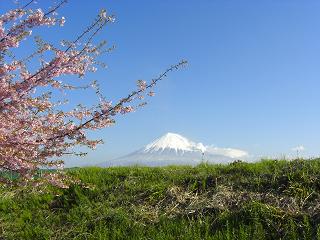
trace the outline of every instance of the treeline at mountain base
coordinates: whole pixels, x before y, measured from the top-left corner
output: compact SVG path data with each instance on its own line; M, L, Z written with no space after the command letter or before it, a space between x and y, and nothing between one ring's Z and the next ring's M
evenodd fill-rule
M68 169L66 173L82 181L66 189L61 189L50 186L17 188L1 186L0 195L0 239L143 239L291 239L320 239L320 159L305 160L297 159L292 161L280 160L265 160L255 163L245 163L240 161L227 165L209 165L204 163L196 167L178 166L151 168L147 167L81 168Z

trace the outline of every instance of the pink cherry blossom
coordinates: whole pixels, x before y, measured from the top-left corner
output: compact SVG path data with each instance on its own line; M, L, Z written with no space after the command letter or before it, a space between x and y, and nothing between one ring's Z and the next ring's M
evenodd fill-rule
M25 184L32 182L37 185L38 183L35 177L39 168L61 168L63 164L63 156L72 154L84 155L73 151L74 147L80 145L93 149L103 141L87 138L87 132L111 126L115 123L115 115L129 113L144 105L138 100L145 95L153 96L154 94L152 90L157 82L161 80L171 71L185 64L185 61L170 67L157 78L149 82L138 80L137 88L114 104L106 99L100 91L97 83L86 83L83 87L78 86L86 81L82 78L89 72L95 71L100 66L96 64L96 59L100 52L104 52L104 43L93 44L93 40L97 33L102 30L108 24L114 22L114 17L107 15L106 11L101 11L96 20L77 36L73 40L63 41L65 47L57 48L55 44L46 42L38 38L36 41L38 49L23 57L16 56L12 58L8 53L22 46L24 39L28 40L34 28L48 26L63 25L65 21L64 16L57 21L55 12L67 1L63 0L50 10L34 9L14 9L0 16L0 170L15 172L19 176L18 183ZM62 110L61 105L68 103L63 99L58 100L52 97L52 90L59 90L67 96L68 91L78 89L83 91L92 87L97 93L97 103L93 106L85 106L81 105L69 106L69 111ZM65 188L69 179L61 170L57 172L43 175L43 181ZM39 59L41 68L34 70L34 66L30 67L29 61ZM63 76L73 76L75 81L74 85L65 82ZM0 179L0 181L8 183L8 179ZM134 105L135 100L139 102ZM46 58L42 56L52 56Z

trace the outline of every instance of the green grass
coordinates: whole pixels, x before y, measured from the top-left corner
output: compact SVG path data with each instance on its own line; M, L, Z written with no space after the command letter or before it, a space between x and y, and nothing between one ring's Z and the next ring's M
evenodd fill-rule
M256 163L235 163L228 165L211 165L203 164L196 167L181 166L161 167L157 168L139 167L98 168L94 167L69 169L68 174L80 179L84 185L74 185L67 189L60 189L49 187L36 191L32 188L18 189L9 189L4 187L0 189L0 239L162 239L309 239L320 239L320 159L287 161L283 160L266 160Z

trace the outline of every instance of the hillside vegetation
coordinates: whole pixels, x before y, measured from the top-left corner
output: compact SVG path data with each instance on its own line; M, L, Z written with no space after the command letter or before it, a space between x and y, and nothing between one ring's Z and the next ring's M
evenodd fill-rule
M59 189L51 187L36 190L31 188L19 189L1 187L0 193L0 239L162 239L316 239L320 239L320 159L308 160L299 159L294 161L276 160L266 160L255 163L236 162L229 165L212 165L202 164L196 167L176 166L153 168L145 167L83 168L69 169L67 173L82 180L82 185L74 185L67 189Z

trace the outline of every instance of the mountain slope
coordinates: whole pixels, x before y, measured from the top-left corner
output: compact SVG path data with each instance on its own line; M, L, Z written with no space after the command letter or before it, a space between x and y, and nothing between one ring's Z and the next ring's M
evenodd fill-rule
M208 146L207 147L200 143L196 143L176 133L168 133L148 144L141 149L125 156L105 162L98 165L103 167L112 166L139 165L152 166L179 165L196 165L202 162L215 163L229 163L240 157L244 157L247 153L241 150L228 148L220 148Z

